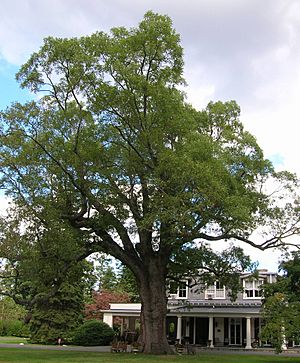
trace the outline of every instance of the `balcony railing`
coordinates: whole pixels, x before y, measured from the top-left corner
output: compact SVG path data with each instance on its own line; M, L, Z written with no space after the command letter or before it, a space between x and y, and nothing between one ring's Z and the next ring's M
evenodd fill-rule
M205 299L225 299L225 288L219 289L213 288L209 288L205 290Z

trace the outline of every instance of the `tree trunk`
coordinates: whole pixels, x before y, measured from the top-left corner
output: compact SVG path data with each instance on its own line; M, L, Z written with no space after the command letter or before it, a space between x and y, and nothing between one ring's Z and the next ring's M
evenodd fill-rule
M140 295L142 304L141 317L142 335L144 346L143 350L145 353L158 354L170 354L172 351L167 341L166 326L167 303L165 283L166 283L165 275L161 268L154 263L144 269L147 270L140 280Z

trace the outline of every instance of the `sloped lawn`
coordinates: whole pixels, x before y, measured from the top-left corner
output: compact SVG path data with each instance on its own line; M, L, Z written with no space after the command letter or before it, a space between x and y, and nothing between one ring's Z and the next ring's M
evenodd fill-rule
M4 348L0 348L0 363L6 363L10 362L17 363L42 363L46 362L65 363L92 363L96 362L107 363L158 363L162 362L175 363L197 362L206 363L263 363L279 363L300 362L300 357L296 357L276 356L272 355L268 356L250 355L208 354L202 353L195 356L152 356L140 354L122 353L102 353L70 351L55 351L23 349Z

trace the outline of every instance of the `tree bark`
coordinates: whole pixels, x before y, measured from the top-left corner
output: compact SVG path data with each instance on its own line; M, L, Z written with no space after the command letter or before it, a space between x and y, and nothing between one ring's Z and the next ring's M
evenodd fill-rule
M144 346L143 350L145 353L158 354L171 354L172 352L167 340L166 327L167 301L165 284L166 280L164 271L165 267L161 268L158 264L153 262L145 268L145 273L140 279L140 294L142 306L141 314L142 338Z

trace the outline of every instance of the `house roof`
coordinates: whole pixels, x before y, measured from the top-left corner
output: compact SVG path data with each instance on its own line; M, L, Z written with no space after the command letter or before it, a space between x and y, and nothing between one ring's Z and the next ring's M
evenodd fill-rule
M240 303L232 302L234 303L206 302L199 302L195 303L190 303L183 305L169 306L169 315L173 314L196 315L214 315L239 316L243 315L246 316L251 315L251 316L255 315L259 316L261 309L261 302L246 302Z
M255 316L260 316L261 306L262 306L261 301L230 302L212 301L196 301L180 302L168 303L168 315L181 314L185 316L206 316L210 315L229 316ZM140 304L111 304L111 310L101 310L105 313L110 313L114 315L126 316L134 316L140 314Z

